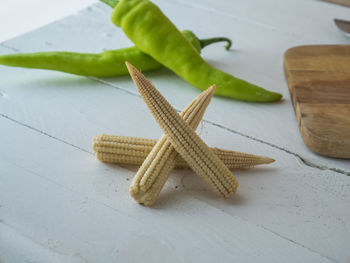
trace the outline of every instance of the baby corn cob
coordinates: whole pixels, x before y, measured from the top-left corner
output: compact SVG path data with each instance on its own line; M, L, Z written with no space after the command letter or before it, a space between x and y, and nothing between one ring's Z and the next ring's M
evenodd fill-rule
M110 135L103 135L94 136L93 141L93 148L96 158L103 162L110 163L133 165L141 165L154 146L157 142L157 139L152 139L133 137ZM273 162L276 160L265 156L261 156L245 153L217 148L210 148L224 163L229 169L242 169L264 164L268 164ZM175 168L188 168L188 164L184 161L180 155L177 155L175 162Z
M130 63L126 63L130 74L138 88L139 92L144 100L161 128L175 149L195 172L209 185L212 190L223 197L227 197L231 194L235 192L238 186L238 182L234 176L224 164L210 149L188 125L177 113L172 107L152 84L149 80L148 80L135 68Z
M145 139L125 136L103 135L99 135L94 137L93 142L93 150L97 158L103 162L123 164L137 165L141 165L144 160L152 149L156 142L156 140Z
M163 135L157 142L145 160L142 164L134 178L130 188L130 192L134 199L140 203L149 206L154 203L160 192L175 166L177 153L165 135ZM190 103L180 115L185 120L188 122L191 128L195 129L198 125L203 116L205 109L209 104L210 100L213 95L215 90L215 86L212 86L202 93Z

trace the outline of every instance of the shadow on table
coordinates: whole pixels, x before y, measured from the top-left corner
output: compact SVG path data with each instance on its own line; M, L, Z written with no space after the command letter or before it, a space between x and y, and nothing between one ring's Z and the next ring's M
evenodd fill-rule
M170 182L165 186L156 202L153 206L154 209L162 209L174 206L180 206L188 202L188 198L194 198L202 201L206 203L221 205L238 206L246 204L247 200L244 196L244 193L239 187L237 192L226 199L224 199L211 192L205 183L189 169L185 169L183 170L178 170L174 171L172 176L169 179ZM262 178L273 173L276 169L272 167L265 167L256 167L252 169L248 169L234 170L233 172L236 176L239 182L244 181L244 177L259 177L263 180Z
M192 202L196 199L209 204L219 207L223 205L228 206L236 206L247 205L248 200L245 198L244 191L239 187L237 192L226 199L224 199L211 192L205 182L190 169L175 169L172 173L155 203L151 208L154 209L168 209L174 207L178 208ZM259 180L271 179L271 177L276 176L276 172L277 168L270 166L258 166L250 169L246 169L232 170L241 186L249 184L249 181L254 180L254 181ZM117 167L125 169L135 175L139 167L130 165L120 165L108 163L104 163L107 167L114 169ZM129 173L128 180L131 184L132 179Z

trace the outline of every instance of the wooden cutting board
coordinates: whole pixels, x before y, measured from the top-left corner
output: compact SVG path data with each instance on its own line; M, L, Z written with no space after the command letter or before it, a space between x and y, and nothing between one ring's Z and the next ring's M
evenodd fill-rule
M317 153L327 156L341 158L350 158L350 45L313 45L311 46L301 46L292 48L286 51L284 57L284 66L285 74L291 96L294 106L296 116L304 143L311 149Z
M323 1L332 3L345 6L350 7L350 0L323 0Z

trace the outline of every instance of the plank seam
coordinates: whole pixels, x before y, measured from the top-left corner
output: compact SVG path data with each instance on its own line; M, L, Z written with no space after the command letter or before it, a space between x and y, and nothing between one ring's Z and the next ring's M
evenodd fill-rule
M297 242L292 239L282 235L262 225L251 222L250 221L246 219L236 215L232 215L228 213L224 210L217 207L208 202L205 202L199 198L195 196L191 196L200 202L204 203L207 205L211 206L212 208L216 209L225 214L231 217L237 218L243 221L255 226L255 227L260 228L272 234L277 236L282 239L292 243L307 250L312 253L314 253L331 261L335 263L339 263L340 262L330 257L308 247L302 244ZM191 192L191 190L187 189L185 185L183 185L184 191Z
M255 26L259 28L261 28L269 30L280 33L287 36L296 37L302 39L303 39L314 42L321 43L320 40L308 37L305 37L305 35L302 35L295 32L290 32L287 30L285 31L266 23L260 22L256 20L249 20L239 16L233 15L224 11L218 10L219 9L208 8L203 6L199 4L193 3L189 4L188 2L181 0L177 0L176 2L181 5L185 7L187 7L195 9L199 9L209 14L211 13L216 15L223 16L241 22Z
M292 243L299 246L304 248L313 253L315 253L335 263L336 263L340 262L336 260L318 252L310 248L291 239L284 236L265 227L261 225L255 225L259 227L260 227L265 230L275 235Z
M312 168L318 169L323 171L327 170L338 173L343 174L347 176L350 176L350 171L347 171L333 167L330 167L310 161L303 157L297 153L269 142L243 133L224 126L213 121L207 120L203 120L206 122L212 125L223 129L230 132L247 138L258 142L269 146L276 149L283 151L288 154L292 155L298 158L303 164Z
M10 50L16 52L20 52L20 50L16 48L9 46L4 43L0 43L0 47L2 47Z
M34 127L27 124L14 119L9 116L2 113L0 113L0 117L2 117L10 121L35 131L43 135L50 137L50 138L63 143L67 145L71 146L82 151L93 155L93 153L85 149L73 144L69 142L54 136L46 132Z

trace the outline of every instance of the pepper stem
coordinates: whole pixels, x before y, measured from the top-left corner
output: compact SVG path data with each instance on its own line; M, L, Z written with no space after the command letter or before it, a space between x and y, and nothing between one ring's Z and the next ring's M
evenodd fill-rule
M119 0L101 0L99 1L103 2L108 5L112 7L113 8L118 4Z
M201 47L202 48L213 43L220 42L224 41L227 42L226 47L225 45L226 50L229 50L232 45L232 41L228 38L224 37L214 37L216 38L200 39L199 40Z

